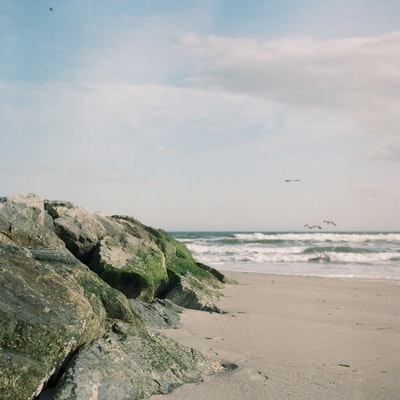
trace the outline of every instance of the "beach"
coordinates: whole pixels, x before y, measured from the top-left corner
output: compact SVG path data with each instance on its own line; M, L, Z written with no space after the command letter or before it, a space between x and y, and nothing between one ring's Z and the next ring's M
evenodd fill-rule
M205 377L203 383L182 385L167 396L152 396L151 400L197 400L292 399L303 400L312 399L371 400L400 398L400 281L345 278L330 278L234 272L228 271L228 275L237 281L237 285L226 285L219 306L225 313L220 314L191 310L184 310L181 319L181 328L164 331L167 336L225 362L237 366L225 374Z

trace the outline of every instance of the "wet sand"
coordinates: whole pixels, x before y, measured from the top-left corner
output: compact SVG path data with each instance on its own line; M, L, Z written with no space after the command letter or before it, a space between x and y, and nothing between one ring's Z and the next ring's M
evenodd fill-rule
M153 396L151 400L222 400L295 399L299 400L316 399L365 400L400 399L400 281L382 281L286 276L249 273L226 272L238 282L238 285L226 285L219 305L227 314L220 314L189 310L183 311L181 328L164 331L167 335L188 346L198 349L215 358L238 365L237 369L224 375L206 377L202 383L184 385L165 396Z

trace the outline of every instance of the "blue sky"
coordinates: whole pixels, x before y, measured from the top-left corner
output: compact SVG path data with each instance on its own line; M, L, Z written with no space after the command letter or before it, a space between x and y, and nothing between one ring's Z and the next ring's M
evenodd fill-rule
M342 230L399 230L400 225L400 3L396 0L362 0L326 2L314 0L250 1L203 1L5 0L0 3L0 178L2 195L32 191L46 198L68 200L86 208L112 214L131 214L146 224L170 230L301 230L304 224L320 224L325 219L333 219ZM285 183L288 178L298 178L300 182Z

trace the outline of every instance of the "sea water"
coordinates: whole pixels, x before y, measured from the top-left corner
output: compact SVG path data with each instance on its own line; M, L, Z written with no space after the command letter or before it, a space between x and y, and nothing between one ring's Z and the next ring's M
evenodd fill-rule
M198 261L224 271L256 272L261 273L322 276L331 277L352 277L376 279L400 279L400 232L321 232L309 231L307 232L171 232L172 236L186 245Z

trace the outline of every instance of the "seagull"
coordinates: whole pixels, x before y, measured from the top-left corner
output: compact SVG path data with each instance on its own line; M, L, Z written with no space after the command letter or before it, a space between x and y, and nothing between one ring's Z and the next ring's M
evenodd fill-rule
M328 225L338 226L337 225L334 221L327 220L324 220L323 222Z
M321 230L322 229L320 225L314 225L310 226L307 224L305 224L304 227L307 227L309 229L317 229Z
M285 182L289 183L292 182L300 182L300 179L285 179Z

